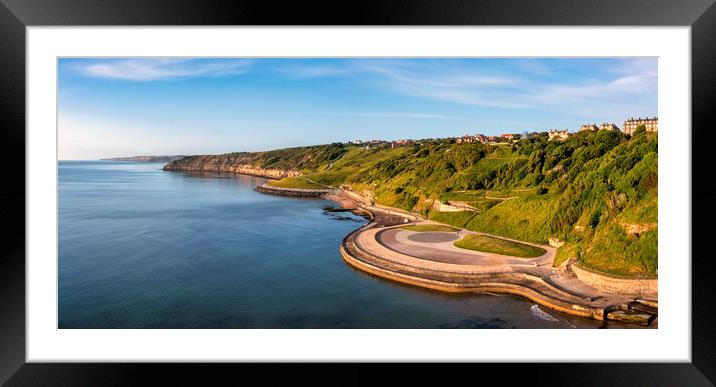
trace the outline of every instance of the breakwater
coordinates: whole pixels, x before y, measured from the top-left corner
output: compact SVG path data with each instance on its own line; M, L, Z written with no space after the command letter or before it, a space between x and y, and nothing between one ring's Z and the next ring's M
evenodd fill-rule
M283 196L309 198L318 198L328 194L334 194L338 191L335 189L311 189L293 188L275 187L265 184L255 187L255 190L262 193Z

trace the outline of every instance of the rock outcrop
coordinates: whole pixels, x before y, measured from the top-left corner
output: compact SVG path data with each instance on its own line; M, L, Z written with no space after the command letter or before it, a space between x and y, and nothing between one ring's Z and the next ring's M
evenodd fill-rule
M564 241L559 240L559 239L554 237L550 237L548 240L549 245L556 248L562 247L565 243Z
M624 229L628 236L634 236L632 235L638 236L643 233L656 229L659 226L655 223L638 224L624 223L620 223L620 226Z
M468 205L462 201L456 201L442 202L436 199L433 203L433 209L440 212L452 212L473 211L473 212L478 210L473 207Z

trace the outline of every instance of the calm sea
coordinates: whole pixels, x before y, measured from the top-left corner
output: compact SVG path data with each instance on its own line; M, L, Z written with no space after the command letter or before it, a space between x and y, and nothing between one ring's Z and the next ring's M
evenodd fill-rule
M164 172L158 163L60 161L59 166L59 328L574 328L605 327L601 323L541 310L529 301L511 296L448 294L401 285L354 270L343 262L339 253L339 244L343 236L366 222L363 218L347 213L325 211L333 202L268 196L253 191L265 179L231 174ZM608 327L624 327L618 323Z

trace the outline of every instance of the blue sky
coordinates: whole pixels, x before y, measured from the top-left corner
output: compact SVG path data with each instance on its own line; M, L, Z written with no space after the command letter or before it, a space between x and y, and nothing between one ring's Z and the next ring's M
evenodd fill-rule
M213 154L237 151L252 151L362 139L391 139L459 136L468 133L498 134L506 132L542 131L554 128L576 130L583 123L615 122L619 127L626 118L657 115L657 58L291 58L139 59L135 58L91 59L64 58L59 60L58 89L59 159L93 159L117 156L181 154Z

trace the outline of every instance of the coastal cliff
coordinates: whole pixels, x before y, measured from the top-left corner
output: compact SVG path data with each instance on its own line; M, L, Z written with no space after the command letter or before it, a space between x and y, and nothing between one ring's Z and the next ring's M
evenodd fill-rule
M282 179L288 177L294 177L300 175L299 171L270 168L264 168L250 164L253 160L250 154L245 156L217 155L187 157L179 160L172 161L162 168L166 171L199 171L226 172L277 179Z
M250 175L276 179L300 176L303 172L319 170L326 167L346 153L343 144L328 144L303 147L289 148L260 152L240 152L217 155L208 155L190 156L170 162L163 169L167 171L203 171L226 172Z

